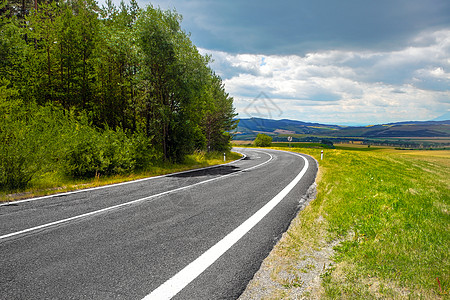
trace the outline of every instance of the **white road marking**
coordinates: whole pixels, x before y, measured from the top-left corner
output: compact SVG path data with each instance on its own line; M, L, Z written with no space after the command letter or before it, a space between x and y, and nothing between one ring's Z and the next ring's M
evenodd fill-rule
M271 200L247 220L191 263L144 298L142 300L151 300L156 299L160 300L165 299L170 299L180 292L184 288L204 271L246 234L249 231L267 215L277 204L281 202L284 198L295 186L299 182L306 172L309 166L307 159L301 155L293 153L303 158L305 165L299 174L279 193Z
M193 187L220 179L254 169L262 166L270 162L274 158L269 153L265 153L270 156L269 160L255 166L232 173L213 178L203 181L187 186L178 188L168 191L146 197L135 200L121 204L105 208L87 213L64 219L48 223L34 227L15 232L0 236L0 240L23 234L57 225L79 219L120 208L125 206L130 205L149 200L172 193L177 192L188 189Z

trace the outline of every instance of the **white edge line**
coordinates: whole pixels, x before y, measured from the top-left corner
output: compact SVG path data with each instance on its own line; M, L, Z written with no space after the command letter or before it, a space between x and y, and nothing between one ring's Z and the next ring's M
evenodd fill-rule
M300 173L279 193L271 200L247 220L204 253L148 295L143 298L143 300L164 299L170 299L177 294L211 265L238 241L259 222L278 204L282 201L287 194L291 191L304 175L309 167L308 160L303 156L296 153L292 154L302 157L305 162L304 166Z
M71 191L32 198L14 201L8 201L5 203L0 204L0 206L7 206L13 204L17 204L34 201L57 197L65 196L79 193L86 192L118 186L135 183L145 181L166 177L204 170L214 168L231 164L237 162L246 158L246 155L237 151L233 151L242 155L244 155L240 159L223 164L216 165L200 168L183 171L179 172L156 176L143 178L130 181L123 182L101 186Z
M262 166L266 164L272 160L273 156L266 152L270 157L270 159L258 165L245 169L232 173L213 178L203 181L187 186L178 188L168 191L135 200L128 202L105 208L87 213L64 219L45 224L30 228L0 236L0 240L23 234L57 225L71 221L91 216L97 214L116 209L129 205L148 200L172 193L181 191L192 187L210 182L227 177L257 168Z

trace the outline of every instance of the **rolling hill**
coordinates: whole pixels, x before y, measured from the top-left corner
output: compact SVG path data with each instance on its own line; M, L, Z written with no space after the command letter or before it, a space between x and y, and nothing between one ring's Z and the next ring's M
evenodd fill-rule
M265 133L273 136L298 135L307 135L332 137L375 138L450 138L450 120L438 121L428 121L422 122L418 121L404 122L386 124L367 126L345 126L314 123L283 119L284 120L277 120L257 118L251 118L247 119L240 119L235 135L235 139L251 139L255 137L257 133Z

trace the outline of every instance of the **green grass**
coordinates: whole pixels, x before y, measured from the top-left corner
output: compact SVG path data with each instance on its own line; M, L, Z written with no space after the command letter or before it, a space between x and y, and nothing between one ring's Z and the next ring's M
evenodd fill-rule
M329 198L336 204L327 206L327 212L330 232L342 236L354 231L354 238L343 243L338 249L337 261L352 261L361 272L388 280L394 280L402 286L412 289L436 290L437 285L436 278L440 278L444 286L448 288L450 283L449 278L450 265L448 259L450 241L449 236L449 181L450 177L449 168L436 163L416 158L384 153L364 152L348 152L337 155L327 155L327 163L335 166L324 175L324 180L333 182L334 189Z
M0 193L0 202L19 200L27 198L52 194L105 185L134 180L149 177L178 172L220 164L224 163L223 152L213 152L209 153L203 152L199 152L187 156L184 162L180 164L168 163L161 163L150 166L143 170L137 173L109 176L100 176L89 179L75 179L56 172L49 172L35 178L29 183L29 187L25 190L19 191L12 193ZM226 163L238 159L242 156L234 152L228 152L226 155Z
M324 148L324 145L320 143L304 142L291 142L290 145L291 148ZM272 147L289 147L289 143L281 142L273 142L272 145Z
M320 143L306 142L290 142L292 143L284 142L272 142L270 147L273 147L288 148L283 150L289 150L289 145L290 147L291 148L317 148L326 149L330 148L326 145ZM234 146L239 147L248 147L246 146L253 147L257 147L251 142L253 141L239 141L234 144Z
M450 289L450 264L449 259L450 231L450 151L401 151L390 149L355 147L348 146L324 150L324 159L320 161L320 149L302 148L294 148L290 150L312 155L319 161L318 192L317 198L306 208L294 222L288 233L289 237L279 249L281 255L288 257L290 267L294 266L306 249L318 249L331 240L342 240L339 246L335 247L334 266L323 275L322 292L312 297L336 299L401 298L423 299L448 298ZM440 289L437 278L441 285Z

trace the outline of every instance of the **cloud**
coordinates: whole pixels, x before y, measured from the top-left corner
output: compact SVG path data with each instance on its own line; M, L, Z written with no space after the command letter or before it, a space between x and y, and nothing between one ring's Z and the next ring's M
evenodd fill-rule
M254 0L242 1L238 0L220 1L196 0L185 1L177 0L157 0L151 2L163 8L176 8L184 17L183 28L192 33L192 37L196 45L202 48L230 53L257 53L269 55L302 55L320 50L374 49L381 50L393 50L405 47L409 41L421 31L427 29L436 30L450 26L450 2L446 0L387 0L369 1L351 0L345 1L325 0L309 1L287 0L277 2L266 0ZM141 5L149 2L140 1Z
M440 30L432 33L422 33L413 38L409 46L395 51L369 51L341 50L321 51L298 55L233 54L224 52L201 49L203 53L210 52L215 60L212 67L224 78L225 88L234 98L239 114L262 91L283 109L283 118L289 117L306 121L319 121L327 123L340 123L357 122L361 123L376 122L384 123L403 120L425 120L432 119L450 107L450 30ZM424 40L429 41L425 46Z
M212 69L223 78L227 91L234 97L236 109L240 114L262 91L283 110L283 118L287 118L328 123L383 123L404 120L422 120L433 119L449 109L450 91L450 0L385 0L371 1L349 0L344 1L326 0L309 1L287 0L280 1L254 0L243 1L239 0L220 1L198 0L152 0L153 5L166 9L176 9L183 17L182 28L192 34L191 39L203 54L209 53L213 56ZM151 2L138 0L141 7Z

